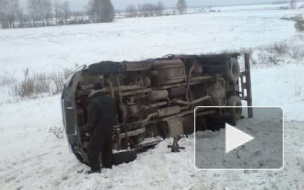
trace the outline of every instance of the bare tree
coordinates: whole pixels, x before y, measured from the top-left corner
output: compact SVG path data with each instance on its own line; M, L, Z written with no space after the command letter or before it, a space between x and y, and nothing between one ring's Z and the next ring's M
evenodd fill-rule
M114 19L115 11L114 13L114 8L112 4L111 0L90 0L88 6L88 13L91 17L91 18L95 19L96 22L112 22Z
M36 22L42 20L43 18L42 10L40 5L40 3L41 5L40 0L28 0L28 10L30 17L33 22L34 26L38 25L37 24Z
M155 15L155 9L156 11L155 7L156 7L155 5L151 3L146 3L148 4L143 4L142 8L143 16L146 17L151 17Z
M144 17L148 17L149 15L149 5L147 4L143 4L141 7L142 16Z
M73 11L72 14L74 18L73 22L76 24L81 24L85 23L84 18L84 16L87 14L85 12L79 11Z
M70 9L69 2L67 1L63 2L62 4L56 1L54 3L54 16L56 20L56 24L59 25L61 25L65 23L66 25L68 22L68 20L72 14L71 10Z
M8 28L10 27L9 20L9 11L8 13L9 7L9 0L0 0L0 18L1 28Z
M24 8L20 7L17 13L17 19L19 22L19 27L23 27L24 26L24 22L26 17L24 14L23 9Z
M71 14L70 7L69 8L69 3L70 2L66 1L62 4L62 7L61 5L63 16L65 20L66 25L68 22L67 20L70 18Z
M44 19L43 21L43 25L45 25L44 22L45 19L47 25L49 25L49 20L52 16L52 4L51 0L42 0L41 3L40 8L42 9L42 13L43 17L42 19Z
M143 16L143 12L142 5L140 3L138 6L138 14L141 18Z
M19 0L0 0L0 16L1 28L8 28L12 27L15 28L15 23L17 16L17 15L19 8Z
M131 4L127 6L126 9L127 17L135 17L137 14L136 6L133 4Z
M178 0L177 5L176 6L179 13L180 14L185 14L187 9L187 5L186 0Z
M297 0L290 0L289 4L290 2L290 9L295 9L296 7Z
M57 2L59 1L55 1L54 4L54 10L55 14L54 15L56 20L56 24L59 25L59 21L62 17L62 12L60 3Z
M45 25L45 21L47 22L47 26L52 15L52 7L51 0L28 0L28 11L34 23L34 25L38 25L40 24L36 22L38 21L42 21L43 26Z
M164 4L162 2L158 2L156 6L156 15L158 16L162 16L163 14L164 8Z
M147 17L158 16L162 16L165 8L163 3L161 2L156 3L158 4L147 3L142 5L140 4L139 3L138 8L136 12L136 7L130 6L132 5L127 6L126 10L127 14L128 17L132 17L132 13L133 13L135 9L136 15L137 15L141 17Z
M11 26L14 28L15 28L15 22L19 8L19 0L10 0L9 3L9 18L8 16L10 25Z

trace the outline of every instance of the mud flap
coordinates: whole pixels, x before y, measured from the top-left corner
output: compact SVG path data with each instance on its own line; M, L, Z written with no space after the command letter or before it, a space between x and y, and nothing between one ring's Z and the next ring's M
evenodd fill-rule
M214 131L219 130L223 128L225 128L225 123L227 123L234 126L235 124L236 126L236 122L233 115L234 114L229 113L225 113L221 115L212 115L208 116L207 121L207 126L209 130L213 130Z
M115 153L113 153L113 165L118 165L124 163L128 163L133 161L137 158L137 154L136 150L129 150L131 151L126 151Z
M183 124L181 118L173 118L175 119L167 120L169 132L169 136L174 138L175 137L179 135L183 135L184 133L183 128Z

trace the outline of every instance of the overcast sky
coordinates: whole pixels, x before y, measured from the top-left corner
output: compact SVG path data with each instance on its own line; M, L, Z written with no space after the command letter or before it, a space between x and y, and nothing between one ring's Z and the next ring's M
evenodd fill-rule
M215 6L225 5L248 4L267 3L277 1L279 0L186 0L189 7L195 6L208 6L206 5ZM175 7L177 0L112 0L112 1L116 10L124 10L127 5L130 4L135 4L152 3L156 3L159 1L163 2L166 7ZM84 8L87 4L88 0L68 0L70 4L71 9L74 10L83 10ZM28 0L26 0L20 0L20 1L24 6L27 1ZM62 2L66 0L57 0L58 2Z

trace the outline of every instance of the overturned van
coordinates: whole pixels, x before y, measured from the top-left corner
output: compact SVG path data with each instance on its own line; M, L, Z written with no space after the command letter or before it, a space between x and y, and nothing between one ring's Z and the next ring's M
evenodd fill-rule
M99 82L105 86L104 90L115 99L118 112L118 125L114 127L113 135L114 163L119 163L134 159L137 152L144 148L154 146L164 138L190 134L194 133L194 107L199 106L236 106L232 109L223 109L220 113L210 108L202 109L196 115L198 121L203 121L210 116L214 119L229 114L235 119L240 119L242 115L242 103L247 102L248 107L252 105L249 54L231 54L195 55L169 55L162 58L143 60L145 61L118 62L104 61L80 68L73 75L65 86L62 95L63 122L66 130L67 138L73 152L80 161L88 163L87 152L89 139L82 132L88 117L89 95L94 83ZM247 116L252 117L252 113L249 108ZM124 159L125 154L128 158Z

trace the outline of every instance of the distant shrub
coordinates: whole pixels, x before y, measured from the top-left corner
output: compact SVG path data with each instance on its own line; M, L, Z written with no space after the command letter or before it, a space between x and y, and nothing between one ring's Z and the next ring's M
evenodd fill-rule
M304 53L304 45L300 46L298 46L292 47L290 53L290 57L296 60L298 60L303 61Z
M70 20L69 22L68 20L68 25L75 25L80 23L76 20Z
M295 60L298 62L303 62L304 52L304 36L301 35L297 35L292 38L288 40L278 43L273 44L266 47L261 47L254 51L254 59L253 64L274 65L280 64L281 63L285 61L283 60Z
M62 127L56 126L54 126L50 128L48 132L49 132L55 135L55 137L59 139L63 139L65 134L64 129Z
M282 10L288 10L290 8L287 6L280 6L279 9Z
M285 42L280 42L282 43L277 43L266 48L267 51L271 53L282 54L280 55L288 53L289 49L290 51L290 46Z
M254 62L256 63L256 62L263 65L278 65L281 60L275 55L263 52L259 53L258 54L258 61Z
M297 22L296 20L295 27L298 32L304 32L304 20L298 20Z
M33 78L34 84L34 92L37 94L46 93L50 92L50 83L49 78L45 73L41 73L39 74L34 74Z
M54 73L50 74L49 78L52 82L54 86L53 90L52 91L53 94L57 94L62 92L65 82L70 76L73 72L72 70L66 69L63 72L59 73Z
M16 82L16 79L12 76L0 76L0 87L2 87L10 85Z
M302 92L302 86L297 83L295 83L294 94L296 97L300 97Z
M61 92L62 92L65 82L65 81L73 72L72 70L66 69L63 72L46 74L47 73L36 73L32 75L29 75L29 69L24 70L24 79L20 83L16 84L11 87L11 93L15 96L22 97L20 98L27 97L32 97L33 95L37 95L47 93L57 94Z
M35 92L34 89L34 79L29 77L29 69L25 69L27 70L24 70L24 80L19 84L15 84L13 87L12 91L15 96L26 97L26 96L30 96Z

